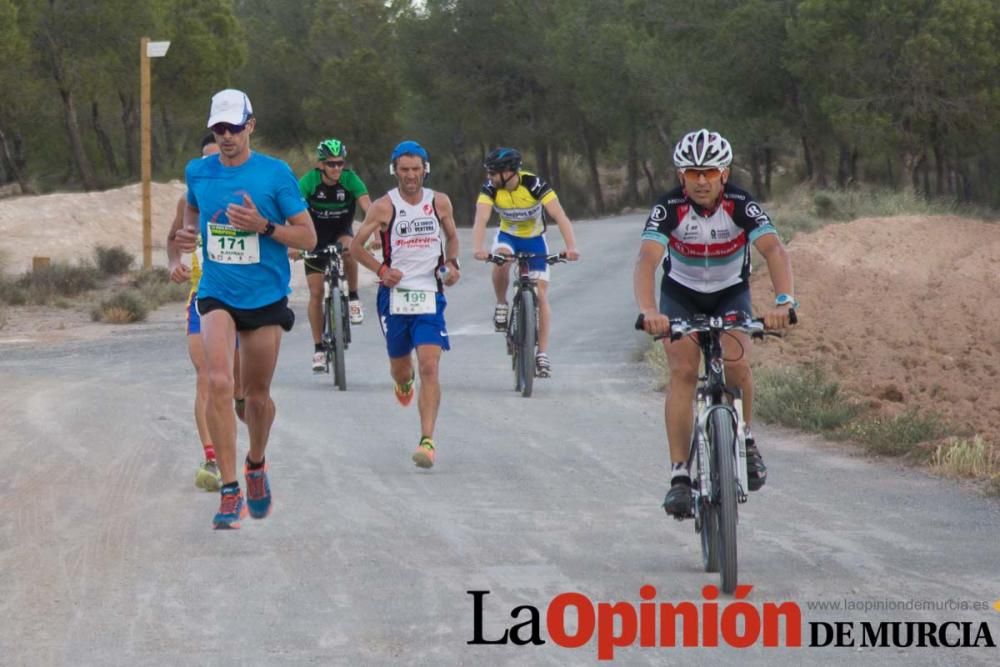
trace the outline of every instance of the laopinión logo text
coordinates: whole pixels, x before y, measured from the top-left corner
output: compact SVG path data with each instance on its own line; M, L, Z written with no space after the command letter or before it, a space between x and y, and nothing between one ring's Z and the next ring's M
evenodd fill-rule
M657 591L652 585L643 585L639 591L640 601L595 602L580 592L561 593L551 598L543 614L536 606L527 604L514 607L508 615L516 622L500 632L487 633L484 626L486 598L492 592L488 590L468 590L473 600L473 637L467 645L543 645L549 641L562 648L579 649L595 639L598 660L612 660L616 649L638 645L643 648L747 647L803 647L803 623L800 605L793 601L754 603L745 600L752 590L750 585L738 586L731 601L718 602L719 589L709 584L702 589L703 601L656 602ZM942 623L909 621L861 622L808 622L809 647L996 647L987 623L949 621Z

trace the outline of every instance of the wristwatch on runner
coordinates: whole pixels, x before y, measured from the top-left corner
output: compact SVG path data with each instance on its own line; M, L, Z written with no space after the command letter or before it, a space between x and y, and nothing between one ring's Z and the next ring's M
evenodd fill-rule
M262 233L265 237L270 237L274 234L276 227L273 223L267 222L265 229Z
M450 258L445 261L445 264L452 264L457 271L461 271L460 264L458 258Z

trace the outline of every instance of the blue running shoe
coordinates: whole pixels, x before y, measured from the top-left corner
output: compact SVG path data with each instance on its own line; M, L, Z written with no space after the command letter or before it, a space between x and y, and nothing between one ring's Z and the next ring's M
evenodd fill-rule
M245 462L244 470L247 492L247 502L250 516L255 519L261 519L266 517L270 514L272 502L267 473L268 467L266 463L262 468L251 471Z
M247 515L247 509L242 492L238 487L234 488L223 488L221 492L221 505L213 520L213 527L216 529L238 529L240 526L240 520Z

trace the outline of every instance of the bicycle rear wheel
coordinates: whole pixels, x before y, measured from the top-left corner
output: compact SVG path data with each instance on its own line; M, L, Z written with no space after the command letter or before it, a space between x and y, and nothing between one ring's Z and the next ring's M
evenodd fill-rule
M712 411L708 424L708 434L710 447L713 452L713 474L717 475L717 484L714 490L718 521L719 551L719 567L723 592L729 594L734 593L738 579L737 554L737 508L735 468L735 432L732 415L728 410L718 409Z
M520 327L521 331L519 351L520 363L520 373L522 380L521 393L523 397L530 397L532 393L535 370L535 363L534 354L537 342L537 311L535 301L535 294L529 290L524 290L521 295L519 313Z
M329 325L331 329L331 345L332 349L328 350L328 354L332 359L334 383L342 391L346 390L345 347L345 333L343 324L344 316L343 301L341 297L341 291L339 287L335 287L331 290L330 303L330 311Z

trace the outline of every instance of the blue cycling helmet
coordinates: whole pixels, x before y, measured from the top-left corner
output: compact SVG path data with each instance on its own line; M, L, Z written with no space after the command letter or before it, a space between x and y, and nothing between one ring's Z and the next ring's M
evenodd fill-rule
M421 158L424 164L427 174L430 172L429 156L426 150L416 141L408 140L400 143L395 147L391 155L390 162L390 174L395 175L394 169L397 160L403 156L417 156Z

